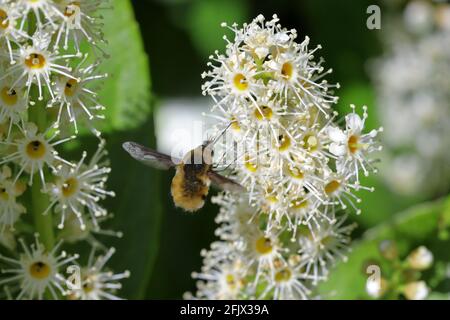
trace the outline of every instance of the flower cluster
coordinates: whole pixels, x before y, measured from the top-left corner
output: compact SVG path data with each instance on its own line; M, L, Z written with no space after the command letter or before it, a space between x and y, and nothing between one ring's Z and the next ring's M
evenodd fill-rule
M260 297L282 299L307 299L313 286L326 278L329 269L347 250L353 225L345 225L345 215L340 214L341 209L351 208L354 213L361 213L357 206L361 200L355 193L361 190L374 190L360 183L360 175L374 172L372 153L381 149L375 138L382 129L366 131L367 107L363 106L361 115L353 104L342 128L335 119L339 116L332 108L338 99L332 91L340 86L328 83L325 77L332 71L323 68L323 59L316 61L314 56L320 46L310 49L310 41L307 37L301 43L296 42L297 31L282 28L276 15L270 22L259 16L249 24L227 26L234 34L233 41L225 37L227 45L225 54L215 53L209 64L210 70L204 73L203 94L211 96L215 103L209 115L217 120L216 131L229 133L216 144L216 164L232 164L233 172L229 175L248 190L248 195L224 194L215 200L222 207L217 221L222 224L216 232L222 241L213 244L211 251L205 252L203 271L193 276L200 279L197 297L204 298Z
M116 281L128 276L128 272L117 275L101 270L114 251L110 249L104 257L90 258L87 266L82 273L81 287L68 286L64 268L77 266L78 254L58 253L64 242L88 241L93 247L105 249L93 235L100 234L121 234L100 228L100 223L110 216L108 211L102 207L101 200L115 195L105 187L110 170L105 149L105 143L96 127L96 120L104 118L101 111L105 109L98 100L97 91L106 74L99 73L99 66L106 55L101 47L104 43L100 10L106 8L104 0L59 0L0 0L0 166L0 243L15 254L16 240L18 236L23 252L13 257L0 256L0 263L7 264L9 268L1 267L0 281L1 291L18 299L60 298L64 295L82 299L115 298L114 292L121 287ZM90 156L85 152L75 161L66 159L61 155L62 145L76 138L82 126L89 130L99 138L98 150ZM35 234L35 243L28 248L26 239ZM28 212L32 214L34 221L26 217Z
M394 15L387 26L391 28L387 33L383 31L386 53L375 62L372 74L376 85L380 119L386 129L385 142L389 166L384 169L385 178L394 191L407 195L419 193L429 195L436 191L449 188L450 169L448 165L450 157L447 146L450 142L450 111L448 107L450 100L450 81L448 75L450 68L450 4L413 0L409 1L402 13Z
M397 298L401 293L407 300L422 300L426 298L430 290L425 281L420 280L421 272L428 269L432 266L434 258L432 253L425 247L421 246L410 252L406 258L402 261L400 260L397 247L394 241L386 240L380 243L379 248L380 253L383 259L380 277L369 278L366 283L366 290L368 295L375 299L386 298Z

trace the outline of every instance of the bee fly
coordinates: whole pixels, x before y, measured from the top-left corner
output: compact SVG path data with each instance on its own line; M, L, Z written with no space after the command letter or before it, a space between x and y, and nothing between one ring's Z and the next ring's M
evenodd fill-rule
M234 192L242 192L246 190L239 184L232 180L225 177L214 171L212 162L213 154L212 146L215 141L209 140L187 153L181 160L172 158L169 156L145 147L134 142L125 142L122 147L135 159L149 166L159 169L166 170L173 167L176 168L176 172L172 180L171 189L172 198L176 206L181 208L189 212L197 211L203 207L209 191L210 184L222 189Z

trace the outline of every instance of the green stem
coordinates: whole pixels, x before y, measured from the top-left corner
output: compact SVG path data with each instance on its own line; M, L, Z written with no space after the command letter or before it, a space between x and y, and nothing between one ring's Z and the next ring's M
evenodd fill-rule
M44 187L38 173L33 178L33 184L31 188L32 210L36 232L40 235L40 240L48 252L54 247L55 241L55 237L53 227L53 220L51 211L45 212L50 204L49 197L41 191ZM29 121L35 123L41 133L45 132L47 128L47 116L45 99L42 101L38 101L38 88L34 85L30 91L30 100L36 101L35 105L29 107L28 112L28 117ZM33 34L36 27L36 20L33 15L28 17L30 34Z
M47 196L42 192L42 184L41 180L36 176L33 182L31 193L32 193L32 208L36 231L40 234L40 240L47 250L51 250L54 246L55 242L55 238L53 228L53 220L51 211L50 211L44 215L43 213L45 212L49 205L49 201Z
M39 233L41 241L47 250L51 250L55 243L55 238L53 228L53 220L51 211L45 212L50 204L48 197L42 190L44 187L37 172L33 179L32 192L31 190L32 200L32 208L36 230ZM30 107L29 112L29 121L34 122L38 127L40 132L45 132L47 123L45 106L45 102L38 101L35 105ZM33 87L30 93L30 98L34 98L37 97L37 88Z

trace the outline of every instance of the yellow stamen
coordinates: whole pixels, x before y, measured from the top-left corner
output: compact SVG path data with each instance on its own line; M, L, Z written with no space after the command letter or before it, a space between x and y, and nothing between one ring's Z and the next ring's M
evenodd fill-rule
M268 253L272 252L273 248L271 240L268 238L262 237L256 240L255 248L257 252L258 253L262 255L268 254Z
M341 184L340 182L336 180L331 180L325 187L325 192L328 196L329 195L335 192L340 188Z
M230 274L227 274L225 278L227 285L232 288L235 288L237 283L235 278L234 275Z
M286 282L290 280L292 275L292 272L287 268L286 268L277 272L274 277L276 282Z
M9 23L9 18L7 12L1 9L0 10L0 28L2 29L6 29L9 27L10 21Z
M75 1L67 5L64 12L64 16L69 17L69 18L73 16L77 13L77 11L75 7L80 8L81 4L79 3L81 2Z
M294 167L288 166L288 170L289 174L291 177L296 179L301 180L304 178L304 174L298 167Z
M1 100L8 106L13 106L17 104L18 98L17 92L15 90L8 87L4 87L1 91Z
M324 237L324 238L320 240L320 243L325 247L326 247L333 242L334 238L335 237L329 236L328 236Z
M241 128L239 123L237 119L234 117L232 117L231 122L231 128L236 131L240 131Z
M348 142L348 147L351 153L354 154L357 152L360 146L358 142L360 137L353 135L349 137Z
M286 79L289 80L292 78L294 70L292 63L288 62L286 62L282 65L281 72L282 76Z
M72 196L73 195L78 191L78 187L79 183L77 179L73 177L72 177L68 179L67 179L63 185L62 188L62 192L65 198L66 197L67 198Z
M250 158L247 154L245 157L244 164L245 162L245 167L248 171L253 172L253 173L257 171L258 168L256 164L253 164L250 160Z
M78 81L74 79L69 79L66 83L64 90L64 94L69 97L70 97L74 96L77 91L78 87Z
M284 135L281 135L278 137L279 145L278 147L279 151L284 151L288 149L291 145L291 141L289 137Z
M254 116L260 121L266 119L270 120L272 118L273 112L271 108L267 106L262 106L260 107L255 109Z
M236 88L241 91L243 91L247 90L249 85L247 80L245 76L243 74L239 73L235 75L233 79L233 83Z
M46 149L45 145L40 141L36 140L35 141L31 141L26 147L26 152L29 157L36 160L42 159L45 155L46 153Z
M305 199L300 197L300 198L295 199L291 201L292 207L294 209L303 209L307 207L308 205L308 201Z
M37 53L31 53L25 60L25 64L28 68L33 69L41 69L45 67L46 65L46 61L45 57L41 54Z
M40 280L46 279L50 274L51 270L50 266L43 262L39 261L32 264L29 269L30 275L34 278Z
M9 200L9 195L6 189L7 188L1 187L0 188L0 200L7 201Z

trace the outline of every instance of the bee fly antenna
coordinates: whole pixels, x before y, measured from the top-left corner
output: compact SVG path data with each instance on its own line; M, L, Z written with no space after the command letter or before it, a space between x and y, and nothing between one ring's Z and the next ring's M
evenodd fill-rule
M208 141L207 146L212 145L214 145L226 132L232 124L232 122L230 122L227 126L215 139L211 140L208 139Z

